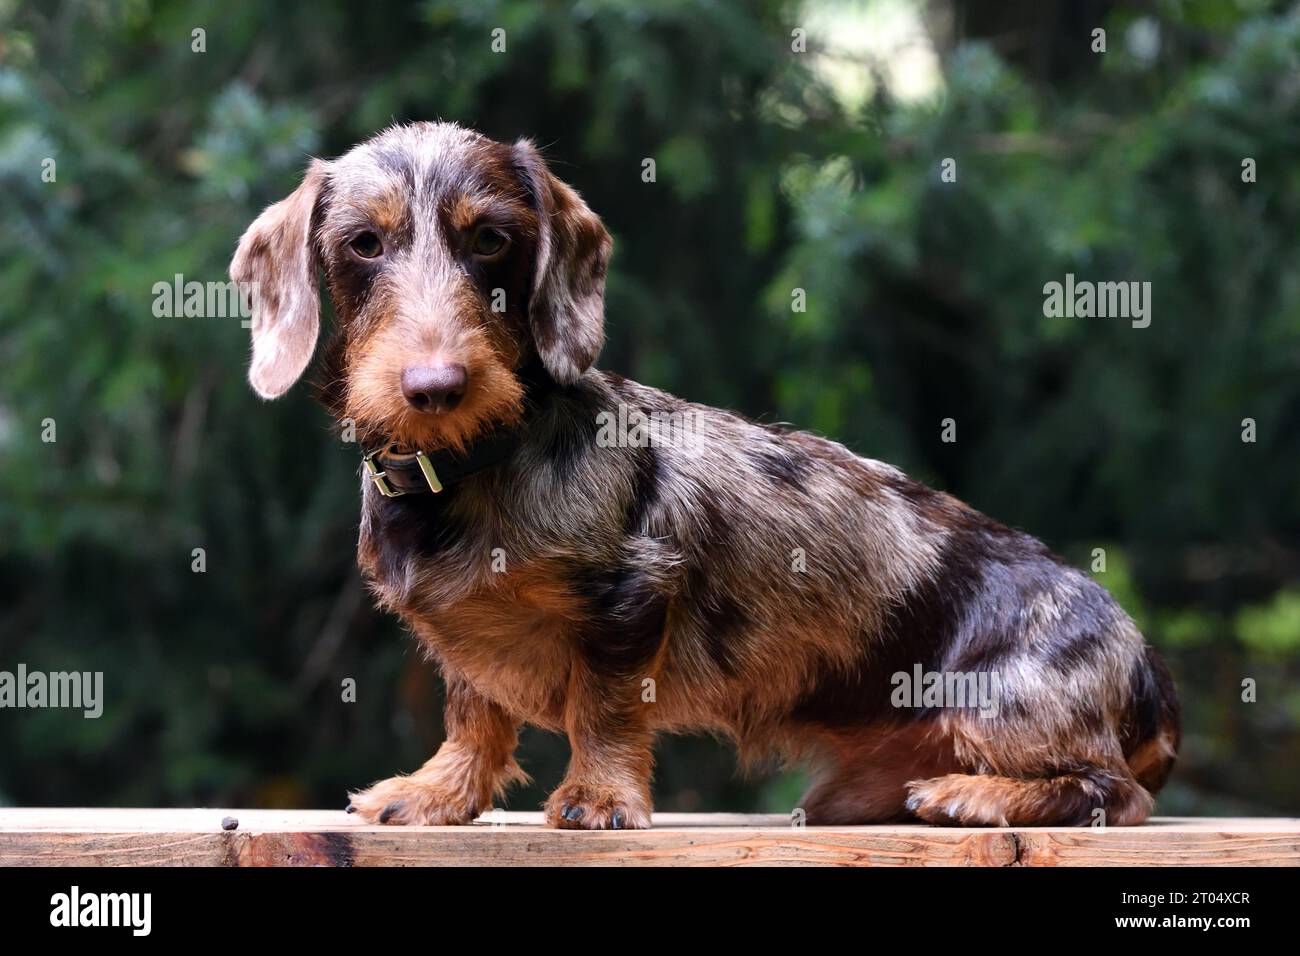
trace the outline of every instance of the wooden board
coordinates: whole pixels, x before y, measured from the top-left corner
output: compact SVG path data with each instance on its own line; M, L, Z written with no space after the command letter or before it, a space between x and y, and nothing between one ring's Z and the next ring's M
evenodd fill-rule
M0 865L173 866L427 866L460 865L718 866L759 865L918 866L1209 866L1300 865L1300 820L1158 818L1136 828L941 828L917 825L796 828L785 816L657 813L652 831L556 831L542 827L540 813L494 811L467 827L404 827L363 825L341 811L286 811L210 809L72 809L0 808ZM240 821L235 831L221 829L226 816Z

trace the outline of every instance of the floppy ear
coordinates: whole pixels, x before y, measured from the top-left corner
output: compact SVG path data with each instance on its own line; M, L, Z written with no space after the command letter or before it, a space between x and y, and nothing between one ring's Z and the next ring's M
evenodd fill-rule
M514 144L513 159L538 214L539 228L533 284L529 306L529 322L538 354L550 375L561 384L573 384L594 362L604 341L604 293L606 270L613 243L601 220L588 207L576 191L552 175L534 144L523 138Z
M319 330L319 297L316 254L311 233L314 211L323 191L327 174L327 164L313 159L301 185L285 199L265 209L242 236L230 267L230 274L252 306L252 354L248 380L259 395L270 400L283 394L301 375L312 357Z

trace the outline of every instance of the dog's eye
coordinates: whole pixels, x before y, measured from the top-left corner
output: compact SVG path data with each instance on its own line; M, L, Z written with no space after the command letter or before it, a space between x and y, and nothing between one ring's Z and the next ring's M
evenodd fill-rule
M367 231L359 234L350 242L350 247L358 256L368 259L376 258L383 253L383 244L379 237L373 232Z
M473 237L472 246L474 254L481 257L489 258L498 255L506 246L509 240L507 235L498 229L487 225L476 230Z

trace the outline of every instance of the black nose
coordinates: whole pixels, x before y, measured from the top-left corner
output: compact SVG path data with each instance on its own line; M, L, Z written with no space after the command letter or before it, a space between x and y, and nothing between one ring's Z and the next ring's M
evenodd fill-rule
M414 366L404 369L401 378L402 393L410 405L421 412L438 413L454 409L464 396L467 383L467 370L463 364L448 364L435 367Z

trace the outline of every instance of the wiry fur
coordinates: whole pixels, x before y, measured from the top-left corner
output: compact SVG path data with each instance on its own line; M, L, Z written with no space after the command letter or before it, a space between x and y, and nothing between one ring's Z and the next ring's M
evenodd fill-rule
M505 146L445 123L389 129L339 160L315 166L293 206L312 209L308 243L324 271L341 323L324 398L339 415L354 418L363 441L396 439L423 448L463 446L485 428L516 424L524 436L513 458L440 494L385 498L363 477L359 561L378 600L408 623L448 678L447 742L424 768L352 796L364 818L393 823L466 823L521 772L512 757L518 727L525 722L567 734L574 751L568 774L545 808L552 825L591 828L649 826L652 738L658 732L710 731L733 739L750 758L773 754L812 763L815 778L803 804L810 822L870 822L908 817L959 824L1084 824L1102 809L1111 825L1142 821L1172 762L1178 734L1177 701L1163 666L1109 594L1033 540L832 441L747 421L590 368L600 347L609 236L578 195L551 175L530 143ZM892 674L925 671L997 671L1002 691L998 716L982 718L973 707L901 709L891 705ZM444 416L420 416L404 404L397 380L404 365L431 355L466 363L471 385L464 405ZM599 442L599 415L685 414L692 437L641 447ZM273 206L246 235L234 271L276 278L278 245L257 239L284 218ZM463 235L484 217L510 232L510 255L488 268L466 256ZM355 262L343 247L359 227L381 231L388 250L381 264ZM516 371L537 357L558 385L535 401L526 400ZM302 334L298 348L283 364L301 371L312 351ZM492 289L506 289L507 312L491 312ZM255 326L255 357L274 327Z

